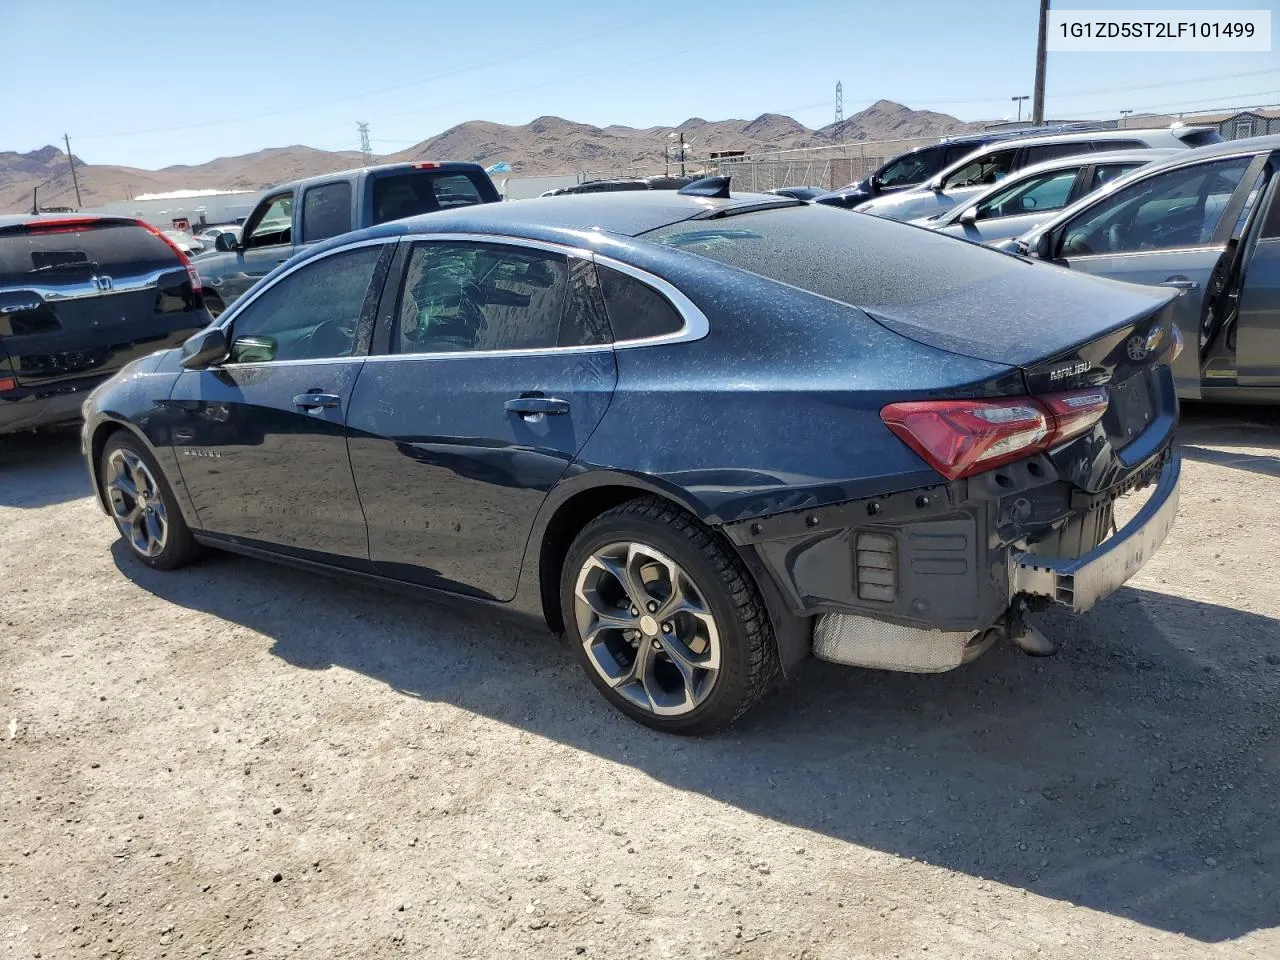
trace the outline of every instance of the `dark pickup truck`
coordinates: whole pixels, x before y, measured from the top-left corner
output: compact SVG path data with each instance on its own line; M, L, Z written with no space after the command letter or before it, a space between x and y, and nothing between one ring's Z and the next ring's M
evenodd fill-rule
M357 169L290 182L267 190L244 223L240 241L225 233L216 240L215 251L194 259L204 285L205 302L215 316L246 292L255 282L305 247L338 235L388 221L461 206L500 201L500 195L481 165L465 162L410 162Z

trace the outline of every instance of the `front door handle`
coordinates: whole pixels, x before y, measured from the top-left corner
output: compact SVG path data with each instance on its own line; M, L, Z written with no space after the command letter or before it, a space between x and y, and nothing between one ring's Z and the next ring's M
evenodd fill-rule
M293 401L294 405L302 409L333 408L340 406L341 399L338 395L316 392L312 392L294 396Z
M1160 283L1161 286L1169 287L1188 292L1198 290L1200 285L1198 281L1182 278L1171 278Z
M504 405L505 410L510 413L515 413L527 419L540 419L545 415L559 415L568 414L570 410L570 405L568 401L551 397L524 396L506 401Z

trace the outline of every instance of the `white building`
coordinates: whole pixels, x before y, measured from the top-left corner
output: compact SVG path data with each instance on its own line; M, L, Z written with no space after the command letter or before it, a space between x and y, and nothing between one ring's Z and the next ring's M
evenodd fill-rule
M252 210L260 195L257 191L200 189L138 195L131 200L113 201L83 212L134 217L164 229L196 229L202 224L221 224L242 222Z

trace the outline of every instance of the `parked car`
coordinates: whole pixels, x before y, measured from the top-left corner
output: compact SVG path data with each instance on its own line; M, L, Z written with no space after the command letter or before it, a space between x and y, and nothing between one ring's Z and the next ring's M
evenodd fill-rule
M186 256L192 257L204 251L204 244L198 239L189 233L174 228L160 231L171 242Z
M1071 156L1033 165L1009 177L970 200L934 217L914 220L914 224L982 243L1020 236L1075 201L1123 175L1146 164L1185 153L1170 149L1143 149Z
M771 195L783 196L806 201L811 201L827 192L821 188L806 186L789 186L776 188L765 192Z
M575 656L609 702L641 723L676 734L709 731L732 721L809 654L844 663L923 672L951 669L981 654L1001 635L1046 653L1024 614L1045 607L1083 611L1134 573L1164 540L1178 502L1170 292L1090 279L886 220L766 195L731 196L720 179L681 190L530 199L391 222L325 242L277 270L185 346L140 360L91 397L82 444L99 498L139 561L160 570L181 566L206 545L424 590L565 631ZM1115 498L1154 483L1156 491L1132 519L1110 538Z
M213 249L220 234L229 236L228 247L233 246L241 239L241 229L239 225L233 224L222 224L208 227L200 231L197 237L209 250Z
M1230 141L1181 154L1143 167L1070 207L1005 248L1086 274L1177 289L1182 293L1175 304L1176 319L1188 348L1174 367L1182 398L1242 402L1280 402L1280 183L1274 173L1280 165L1280 135Z
M857 209L861 212L897 220L909 220L936 215L969 200L1023 168L1056 158L1098 152L1152 148L1188 149L1218 137L1217 131L1186 127L1151 129L1090 131L1004 141L988 145L958 161L921 186L862 204Z
M188 258L158 229L134 219L104 216L0 216L0 434L76 421L87 392L134 360L157 349L173 347L212 321L200 295L200 280Z
M268 189L245 221L240 238L224 234L215 240L215 251L198 257L198 266L205 285L205 296L214 315L218 315L270 271L307 246L356 229L427 212L499 201L500 195L481 165L461 162L413 162L360 168L296 181Z
M992 143L1034 136L1102 128L1100 124L1056 124L1036 127L988 130L949 137L937 143L915 148L892 158L865 178L814 198L818 203L852 209L878 196L899 192L922 184L944 169L978 149Z

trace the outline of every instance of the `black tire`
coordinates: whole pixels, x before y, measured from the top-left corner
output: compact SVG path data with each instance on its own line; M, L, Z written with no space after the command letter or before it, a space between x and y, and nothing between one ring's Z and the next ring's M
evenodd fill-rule
M157 554L149 556L140 551L137 545L117 527L130 552L140 562L157 570L173 570L188 564L197 558L203 551L193 537L165 475L152 455L141 442L122 429L108 438L99 460L99 482L102 487L104 499L112 503L108 485L111 474L110 460L117 451L123 451L139 459L154 479L156 488L153 492L163 505L167 529L164 546Z
M648 497L627 502L606 512L587 524L571 544L562 570L560 588L561 611L568 641L589 678L612 705L637 722L656 730L672 734L695 735L711 733L731 724L768 692L778 674L777 648L768 612L750 575L732 548L690 514L658 498ZM579 572L597 550L625 540L657 549L683 568L714 617L720 645L720 668L706 697L686 714L664 717L639 707L613 689L596 668L584 648L575 612L575 589Z

